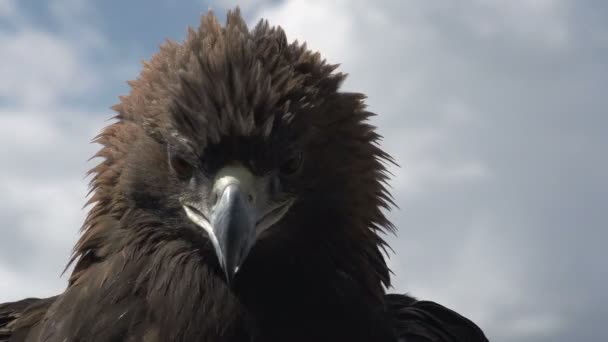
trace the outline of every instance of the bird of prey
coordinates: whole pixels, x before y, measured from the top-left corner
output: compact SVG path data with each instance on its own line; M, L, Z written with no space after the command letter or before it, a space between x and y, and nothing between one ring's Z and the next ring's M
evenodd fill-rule
M407 295L387 294L391 276L385 260L383 234L394 229L384 213L394 202L387 190L387 165L393 159L379 147L380 136L368 120L374 114L366 110L362 94L339 91L345 75L298 41L288 43L284 31L262 20L250 31L237 8L228 12L226 24L222 26L212 12L202 16L199 29L190 29L184 43L166 41L130 85L132 90L115 105L116 119L93 140L102 146L96 156L102 161L92 170L90 208L70 263L73 267L66 290L53 298L32 298L0 305L0 341L349 341L488 341L481 330L470 320L434 302L418 300Z

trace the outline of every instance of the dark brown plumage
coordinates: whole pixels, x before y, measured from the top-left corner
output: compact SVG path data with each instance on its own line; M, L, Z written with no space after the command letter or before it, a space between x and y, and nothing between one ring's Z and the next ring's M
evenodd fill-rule
M406 295L386 295L391 278L381 250L386 246L379 234L393 229L381 210L393 204L384 184L387 178L384 164L392 160L378 145L380 137L366 120L373 114L364 110L363 95L338 91L345 76L297 41L289 45L282 30L262 21L250 32L237 10L230 13L224 28L211 13L203 17L198 31L190 30L183 45L168 41L144 68L138 80L130 82L133 91L116 105L117 119L94 140L103 146L96 156L103 159L92 171L90 210L71 262L75 266L63 295L0 305L0 341L454 341L486 341L484 335L471 321L433 302L420 302Z

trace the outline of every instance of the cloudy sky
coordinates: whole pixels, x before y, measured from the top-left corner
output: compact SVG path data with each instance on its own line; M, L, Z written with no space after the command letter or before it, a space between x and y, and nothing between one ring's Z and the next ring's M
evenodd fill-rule
M368 94L370 109L379 114L374 120L384 138L384 146L402 166L393 170L392 188L399 207L389 214L399 229L399 236L389 238L395 252L390 259L396 290L440 302L475 320L493 341L608 341L605 325L608 314L608 254L603 247L608 241L608 159L605 151L608 146L608 2L596 1L537 0L407 1L256 1L239 3L251 26L263 16L286 30L289 39L303 40L350 75L343 88ZM95 164L86 161L98 148L88 142L107 122L118 96L129 92L125 81L137 77L143 59L148 59L165 39L183 40L188 25L196 26L202 13L212 7L223 21L226 9L236 4L232 1L104 1L58 0L52 1L0 0L0 277L0 303L29 296L49 296L63 290L67 277L60 277L86 211L82 209L87 188L84 173Z

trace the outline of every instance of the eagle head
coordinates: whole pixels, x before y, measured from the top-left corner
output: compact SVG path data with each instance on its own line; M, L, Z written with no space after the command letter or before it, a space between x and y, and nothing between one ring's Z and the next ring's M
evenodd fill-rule
M389 275L381 250L385 246L380 233L392 227L382 212L392 202L384 186L387 178L384 163L392 159L378 147L379 136L367 119L374 114L365 110L363 95L338 91L345 74L335 72L336 68L298 42L288 43L283 30L262 21L250 31L237 10L228 13L227 23L223 27L211 13L202 17L198 30L190 29L184 43L168 41L144 67L139 77L129 83L132 89L114 108L117 112L116 120L95 139L102 147L97 156L104 159L93 171L91 209L74 256L80 258L74 274L84 267L122 252L133 258L153 255L157 260L170 259L176 268L191 262L206 265L229 285L254 279L262 274L286 277L290 269L298 269L304 274L313 269L330 277L347 277L360 283L366 283L380 298L383 285L388 285Z

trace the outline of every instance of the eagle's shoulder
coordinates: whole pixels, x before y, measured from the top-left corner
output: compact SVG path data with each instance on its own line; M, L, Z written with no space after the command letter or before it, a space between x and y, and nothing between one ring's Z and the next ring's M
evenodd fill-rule
M487 342L488 340L480 328L470 320L454 311L439 304L431 301L419 301L414 298L407 295L393 294L389 294L385 297L388 313L392 322L393 328L400 341L409 342L439 341L452 342Z
M43 318L50 305L55 301L56 297L52 297L43 299L35 298L29 298L14 302L4 303L0 304L0 342L13 341L24 341L32 328Z

